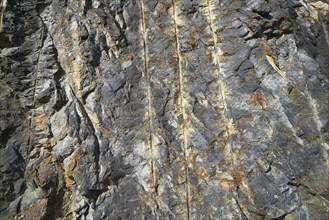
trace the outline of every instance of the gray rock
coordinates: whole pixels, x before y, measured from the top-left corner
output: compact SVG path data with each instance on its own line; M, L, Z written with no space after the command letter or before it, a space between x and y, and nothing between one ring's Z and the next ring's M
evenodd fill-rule
M2 1L0 8L0 219L231 219L329 219L329 171L328 166L329 122L329 57L328 22L329 4L324 1L294 1L237 0L209 1L129 0L65 1L32 0L28 1Z

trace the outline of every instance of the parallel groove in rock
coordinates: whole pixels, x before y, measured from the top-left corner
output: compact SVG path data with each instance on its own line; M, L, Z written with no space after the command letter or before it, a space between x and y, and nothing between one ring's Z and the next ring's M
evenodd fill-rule
M37 52L36 63L34 71L35 72L34 76L35 76L34 82L34 86L32 96L32 108L35 108L36 106L36 93L38 84L39 70L39 63L40 57L42 50L44 42L44 37L45 27L42 21L41 17L39 17L41 21L42 25L42 28L40 36L40 44L38 48L39 51ZM29 121L30 132L29 145L27 153L27 163L29 160L29 154L32 149L32 144L34 137L35 139L34 129L35 109L31 109L31 113Z
M148 55L147 36L148 38L145 22L145 13L144 0L141 0L141 9L142 25L143 45L144 64L144 68L143 75L146 80L147 84L147 94L148 110L149 132L149 137L148 139L151 151L151 170L153 181L153 185L155 188L156 184L156 177L154 161L155 157L153 141L154 130L153 123L152 103L151 94L150 82L150 78L148 70Z
M236 186L235 186L233 190L232 188L233 198L241 214L243 220L244 219L248 219L245 213L245 207L242 206L239 202L237 198L238 196L238 190L239 184L235 172L236 174L235 162L236 158L235 158L231 143L231 130L234 129L234 125L229 117L229 111L227 107L227 101L225 95L224 87L224 83L222 80L218 82L220 91L221 97L217 97L221 99L223 103L224 109L223 115L225 123L225 131L227 134L226 146L231 154L229 156L231 160L231 168L233 172L231 170L231 174L234 180ZM215 28L213 20L213 16L212 9L213 5L211 4L211 0L207 0L207 4L209 15L210 22L210 26L213 38L214 43L215 63L217 67L217 72L219 80L220 80L222 74L222 76L224 80L223 72L220 61L221 52L220 51L220 47L218 44L218 38L215 32Z
M188 169L189 164L188 155L188 146L186 132L186 126L187 118L185 110L184 96L183 83L183 72L181 64L181 55L179 38L178 31L178 23L177 25L178 18L176 4L174 4L180 1L173 0L172 3L174 19L175 30L176 42L176 48L178 63L179 82L180 104L181 111L183 118L183 144L184 150L185 164L186 190L186 196L187 220L191 219L190 212L190 203L191 199L190 190L189 167Z

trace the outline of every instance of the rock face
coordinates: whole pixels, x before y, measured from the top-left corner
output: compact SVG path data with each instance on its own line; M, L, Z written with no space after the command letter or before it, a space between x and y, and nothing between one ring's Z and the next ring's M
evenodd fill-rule
M0 17L0 219L246 219L329 219L329 1L295 0L39 0L1 0Z

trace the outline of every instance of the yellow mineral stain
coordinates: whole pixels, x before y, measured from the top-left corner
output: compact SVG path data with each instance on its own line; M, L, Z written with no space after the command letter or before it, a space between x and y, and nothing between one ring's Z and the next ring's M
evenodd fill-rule
M207 59L214 60L213 58L213 54L210 50L206 50L205 52L205 56L209 58Z
M286 79L286 73L281 70L278 66L279 65L277 60L275 56L271 54L269 49L265 43L264 43L262 39L259 39L260 46L264 53L266 57L266 58L276 72L284 79Z
M48 121L46 117L44 116L46 115L40 115L34 118L34 125L36 129L43 130L48 128Z
M76 151L73 155L71 155L68 163L65 167L64 165L64 177L65 183L67 188L70 189L72 184L74 183L73 176L73 171L80 163L80 155Z
M113 136L112 132L107 129L103 124L96 113L92 111L87 108L85 108L87 114L91 121L97 129L107 136L107 137L112 138Z
M215 42L216 41L212 38L208 38L207 40L210 46L214 46Z
M236 186L236 185L234 180L226 179L222 179L220 180L220 184L222 187L226 187L227 189L227 187L231 188Z
M78 66L78 67L73 68L75 69L73 75L72 74L72 79L74 84L77 89L77 91L82 90L82 77L83 73L81 72L83 72L82 68Z
M293 100L295 105L296 105L299 110L302 110L303 108L303 106L301 100L299 96L299 92L297 88L295 87L293 87L292 90L291 89L289 96L290 94L290 98L291 96Z
M65 128L67 129L63 131L59 134L58 139L58 140L62 140L68 135L69 131L69 127L67 128Z
M198 170L198 174L199 178L204 180L209 176L208 171L206 168L202 167L201 166Z
M297 220L296 216L293 215L293 214L289 214L285 216L285 220Z

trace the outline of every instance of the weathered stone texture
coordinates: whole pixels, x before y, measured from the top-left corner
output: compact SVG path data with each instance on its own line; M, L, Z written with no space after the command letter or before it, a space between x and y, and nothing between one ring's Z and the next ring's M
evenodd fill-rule
M83 0L0 0L0 219L288 219L329 219L329 2L325 0Z

